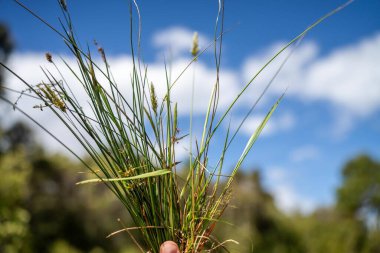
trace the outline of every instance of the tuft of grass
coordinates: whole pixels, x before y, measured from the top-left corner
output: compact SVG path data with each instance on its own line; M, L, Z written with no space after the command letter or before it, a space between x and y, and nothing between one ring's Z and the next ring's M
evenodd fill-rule
M60 36L77 62L77 69L61 58L66 67L77 80L76 89L80 88L86 93L86 101L80 101L72 90L73 84L67 84L64 76L55 76L47 69L41 69L49 82L35 85L29 83L2 63L3 67L18 77L42 104L37 108L49 108L85 149L98 168L94 170L51 132L50 134L76 156L94 174L95 178L77 183L82 184L102 182L112 191L130 214L135 224L134 228L124 228L116 233L126 231L131 236L130 230L139 230L144 237L145 247L138 245L142 252L158 252L161 243L171 239L179 244L181 252L213 251L219 247L224 248L226 243L235 241L218 242L212 234L223 213L232 197L231 184L238 170L246 158L263 129L281 101L285 93L279 97L259 126L251 135L233 169L229 175L222 175L226 153L239 131L242 125L273 81L293 51L291 51L270 82L235 130L228 128L224 135L223 147L216 165L209 165L209 153L213 149L212 140L228 117L240 98L269 64L292 45L296 46L311 29L352 2L350 1L322 17L294 38L271 58L244 86L225 111L220 111L218 107L219 92L223 92L220 87L221 60L224 31L224 1L220 0L214 33L214 41L200 53L197 34L195 34L191 52L193 59L172 83L166 68L166 94L162 100L158 100L154 84L150 82L148 69L143 64L140 53L140 35L141 29L138 5L134 0L129 1L130 27L130 44L132 55L132 66L129 86L132 95L130 99L125 97L114 80L104 49L96 45L102 60L102 65L95 64L90 48L82 48L78 41L66 1L58 1L62 13L61 30L54 27L19 1L15 1ZM176 158L175 147L178 141L187 136L179 136L178 127L177 103L173 103L171 96L175 84L194 62L210 47L214 48L215 67L215 80L205 115L202 133L199 141L194 142L192 124L190 122L190 164L184 179L180 178L177 172L177 166L179 162ZM133 37L135 27L132 9L138 10L137 39ZM60 73L53 56L49 52L46 56L47 61ZM83 107L86 102L90 104L91 112L84 111ZM14 104L5 97L0 98L8 103ZM36 122L42 128L48 132L40 123ZM13 107L24 113L21 108ZM197 152L193 153L193 144Z

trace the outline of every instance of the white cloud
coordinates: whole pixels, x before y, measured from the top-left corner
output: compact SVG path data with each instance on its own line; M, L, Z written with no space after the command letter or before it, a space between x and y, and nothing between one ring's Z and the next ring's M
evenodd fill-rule
M191 109L191 100L193 77L193 67L195 66L196 70L194 88L194 113L198 114L202 114L206 111L211 93L216 80L216 77L214 69L209 67L200 61L199 61L184 73L174 87L172 91L172 100L180 103L178 109L181 114L188 115ZM219 104L222 109L227 107L227 106L232 100L235 94L237 94L239 86L239 79L237 74L231 70L225 69L220 75L220 91ZM163 63L152 63L154 64L149 64L148 71L149 78L157 87L159 97L163 98L166 91L166 83ZM172 82L179 75L188 63L189 60L185 58L179 58L172 63L172 71L173 75Z
M317 44L310 42L303 44L296 50L281 71L272 84L267 94L278 96L284 92L287 86L293 85L298 84L304 77L305 73L305 68L311 64L311 62L316 60L318 49ZM247 102L252 103L251 101L255 101L270 81L286 57L289 53L289 50L282 53L253 80L253 84L249 93L249 97L245 97ZM266 63L271 58L286 44L284 43L275 43L259 55L255 55L248 58L244 63L242 69L242 75L246 83L252 79ZM291 87L287 94L290 94L294 88L293 86ZM265 102L265 98L270 98L267 95L264 99Z
M24 95L18 102L17 106L27 113L44 127L54 134L76 153L83 154L83 150L74 138L53 113L49 110L45 110L41 111L32 107L41 104L41 101L29 97ZM44 54L40 53L31 53L17 54L18 53L12 55L9 64L10 68L14 71L30 84L34 86L42 82L48 83L48 81L41 70L41 66L48 66L49 64L46 60ZM44 132L36 125L30 121L28 121L24 115L17 111L14 112L7 107L8 112L7 114L9 122L13 120L25 120L33 130L34 129L37 134L37 142L47 145L49 151L59 151L66 150L48 134ZM84 98L84 94L79 89L75 89L77 83L74 77L70 76L68 71L61 62L59 66L63 74L67 77L67 81L75 91L75 95L79 98ZM13 75L9 74L5 78L6 82L6 86L19 91L28 89L25 85ZM17 101L18 94L8 92L8 98L13 102ZM67 61L70 66L76 66L74 60L69 58ZM56 73L53 68L50 68L53 73ZM34 95L27 91L24 93Z
M342 47L325 56L319 56L317 44L307 42L301 45L294 53L268 93L277 96L283 92L286 86L290 85L287 95L307 103L318 101L329 103L335 116L338 120L333 123L335 128L342 127L333 131L336 136L336 132L347 133L353 125L353 121L357 118L366 117L380 110L380 71L378 71L380 64L380 34L376 34L350 46ZM261 55L248 58L243 68L243 75L246 81L284 44L276 44ZM256 90L262 90L280 65L286 54L284 54L277 59L256 81Z
M291 184L289 179L289 172L282 168L275 167L269 169L266 174L266 179L269 183L269 188L275 197L275 202L278 207L285 212L288 213L299 211L305 214L311 213L316 207L317 203L313 200L302 195L297 192Z
M208 66L200 61L198 61L187 70L178 80L172 89L172 100L179 103L178 109L180 114L184 115L188 115L191 109L191 103L192 85L194 80L194 100L193 109L195 114L202 114L206 111L211 92L216 81L216 73L214 68ZM47 67L61 80L52 65L46 62L45 58L43 53L26 53L24 54L15 54L12 56L9 64L12 69L30 83L35 85L43 81L48 82L41 70L40 66ZM118 86L127 98L130 93L131 58L125 55L124 56L108 57L112 72ZM220 75L220 89L219 104L222 110L228 106L239 89L239 77L233 70L225 69ZM154 62L147 65L147 79L155 85L158 98L162 100L166 93L167 85L164 62ZM77 81L74 75L69 71L65 65L57 60L57 65L76 96L81 100L85 102L88 98L81 88L81 84ZM190 62L190 58L178 58L172 62L171 73L171 83L175 80ZM8 75L7 80L7 86L20 90L25 88L21 82L13 75ZM107 80L98 71L97 80L109 91L109 86ZM73 58L69 57L65 59L71 67L75 69L76 63ZM196 74L193 76L193 68L196 67ZM96 61L100 67L102 65L101 61Z
M336 105L357 115L365 116L370 114L379 109L380 105L380 71L377 70L380 65L380 34L366 39L357 44L339 49L326 57L319 60L309 68L305 81L307 85L298 87L300 95L305 95L312 99L324 99L330 101Z
M347 133L354 125L356 117L365 117L380 109L380 73L377 69L380 63L380 33L350 46L341 48L324 57L318 57L318 48L316 44L309 42L302 45L294 54L279 76L277 81L267 94L268 98L277 97L284 89L285 85L291 85L287 96L306 102L324 101L332 106L331 112L335 112L336 120L332 129L335 135ZM189 114L191 107L191 99L193 76L193 68L196 67L194 102L194 114L199 115L204 113L207 107L210 94L215 81L215 68L209 66L200 60L190 67L174 86L172 99L179 103L179 113L184 116ZM277 43L261 55L247 59L241 70L224 68L221 73L220 96L219 104L221 110L226 109L229 104L242 87L242 79L248 80L282 43ZM42 53L13 54L9 65L26 80L31 83L36 84L44 78L39 66L50 66ZM177 53L188 51L193 34L190 30L179 27L175 27L156 34L154 41L156 46L163 47L167 46L176 47ZM118 84L128 98L128 85L130 81L131 57L127 55L109 57L112 71ZM296 119L291 112L275 114L262 134L268 135L283 131L288 131L295 127ZM154 81L159 98L163 98L166 88L165 68L162 61L155 61L147 64L149 81ZM260 76L238 104L242 106L251 105L281 62L277 62L270 66L269 71ZM56 131L64 131L63 127L57 127L50 114L31 109L35 102L23 98L24 104L20 104L25 109L33 114L38 121L42 122ZM171 82L176 78L190 61L190 57L184 57L179 54L171 63ZM264 111L259 106L258 113L248 119L242 130L245 134L251 134L264 117ZM62 63L57 63L77 96L86 103L85 94L76 88L80 86L73 76ZM14 77L9 76L8 81L10 87L21 90L20 82ZM76 65L74 58L66 58L71 67ZM200 35L201 45L208 39ZM67 140L67 135L61 134L62 138ZM99 78L104 83L105 78ZM16 94L12 99L16 100Z
M292 151L290 155L290 159L294 162L301 162L309 160L312 160L316 158L320 155L320 151L319 150L316 146L310 145L306 145L301 147L300 147Z
M261 136L267 136L275 134L281 132L285 132L291 130L295 126L296 122L295 116L289 112L285 112L276 116L271 117L264 129ZM248 135L252 135L261 123L265 117L263 113L262 115L254 115L249 117L242 126L241 129L242 133ZM239 125L242 119L233 119L234 125L232 126L236 129Z
M190 55L190 52L192 44L194 31L184 27L178 26L174 26L161 30L154 34L153 39L153 43L155 47L163 49L167 57L171 56L175 58L183 54ZM199 34L199 46L202 51L205 47L209 44L211 40L206 36L202 34Z
M172 101L179 102L178 111L180 115L189 115L191 108L191 98L193 78L195 78L194 91L194 101L193 105L194 115L201 115L206 111L211 92L216 80L214 68L208 66L199 60L184 73L172 89ZM49 83L40 68L40 66L47 67L56 77L58 75L53 66L46 61L43 53L17 53L12 55L9 64L12 69L31 84L35 85L43 81ZM48 110L40 111L32 107L40 102L23 96L18 105L25 110L39 122L55 133L71 147L79 147L75 141L62 125L58 124L58 119L50 120L55 117ZM127 54L115 57L109 57L108 60L112 70L115 79L122 93L127 99L131 97L130 90L130 81L131 59ZM221 108L225 108L232 100L238 89L239 81L238 75L231 70L225 69L220 75L220 91L219 104ZM163 62L153 62L148 65L148 80L154 83L159 100L162 101L166 92L166 82L165 67ZM92 114L91 110L88 104L89 99L81 87L81 85L75 77L57 57L53 56L57 65L76 96L83 106L86 112ZM172 67L170 71L172 74L171 81L175 80L176 78L188 64L190 60L189 58L178 58L172 61ZM8 75L7 80L7 86L20 91L26 88L15 76ZM59 150L60 144L51 143L51 138L45 134L43 142L48 143L55 150ZM98 80L106 90L110 90L105 78L98 72ZM64 57L68 64L75 69L76 63L72 57ZM16 101L18 94L10 94L11 101ZM196 75L193 77L193 68L196 67ZM99 58L96 62L101 66L103 66Z

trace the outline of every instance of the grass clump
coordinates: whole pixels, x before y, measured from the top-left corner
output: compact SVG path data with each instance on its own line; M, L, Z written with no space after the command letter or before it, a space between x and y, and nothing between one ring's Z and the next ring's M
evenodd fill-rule
M96 45L102 60L102 65L96 64L89 48L83 48L79 45L66 1L58 1L62 11L61 31L52 26L17 0L15 1L48 26L62 38L77 62L77 67L71 66L65 60L61 59L77 81L75 89L81 88L86 95L86 101L80 101L72 90L74 85L65 82L65 76L55 76L47 69L42 69L49 82L32 85L2 63L0 64L20 79L41 103L38 108L49 108L79 142L98 167L95 170L73 152L94 175L94 179L83 181L77 184L103 182L112 191L130 214L135 224L134 228L124 228L117 232L126 231L132 236L131 230L140 230L144 239L144 246L138 245L142 252L158 252L161 243L167 240L172 240L179 244L181 252L189 252L212 251L220 247L224 248L225 242L218 242L212 234L231 198L231 185L235 175L271 116L275 111L283 96L278 99L256 130L251 135L233 169L229 175L222 175L226 153L241 127L234 130L229 128L224 134L223 147L216 164L209 164L209 153L213 148L212 141L243 93L251 86L258 75L279 55L292 45L298 42L316 25L345 6L340 7L320 19L292 40L266 63L241 90L224 112L217 107L220 90L219 81L223 35L224 1L220 1L214 34L214 41L202 51L199 50L198 35L194 35L193 46L190 52L193 59L178 77L172 82L166 69L166 93L161 101L157 97L154 84L149 81L148 67L144 66L140 53L140 38L134 39L133 9L139 10L135 1L130 1L130 13L132 66L129 85L131 96L127 98L114 79L104 49ZM215 55L215 80L204 119L202 134L199 141L193 141L193 132L190 126L190 145L194 145L196 151L189 150L190 164L186 171L186 178L180 178L177 169L179 162L176 158L176 144L186 136L179 135L177 104L172 101L171 95L175 85L182 75L208 47L213 47ZM53 56L47 52L46 59L60 73ZM240 124L242 125L258 101L257 100ZM83 108L84 103L89 103L91 110L86 112ZM44 129L60 142L59 137ZM136 31L140 34L140 22ZM5 97L0 98L10 103ZM23 110L14 105L17 110ZM70 147L64 146L71 152Z

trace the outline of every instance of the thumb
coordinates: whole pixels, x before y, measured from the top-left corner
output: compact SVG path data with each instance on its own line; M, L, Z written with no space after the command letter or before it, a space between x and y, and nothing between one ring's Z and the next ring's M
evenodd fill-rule
M160 253L180 253L178 246L174 241L165 241L165 242L161 244L160 249Z

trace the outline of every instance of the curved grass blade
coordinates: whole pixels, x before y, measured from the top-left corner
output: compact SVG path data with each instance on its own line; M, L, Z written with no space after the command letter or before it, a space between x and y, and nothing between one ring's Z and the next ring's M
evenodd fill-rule
M171 171L167 169L163 169L159 170L142 174L136 176L121 178L110 178L92 179L86 180L76 183L78 185L90 183L104 182L108 182L127 181L132 180L141 179L159 176L171 173Z

